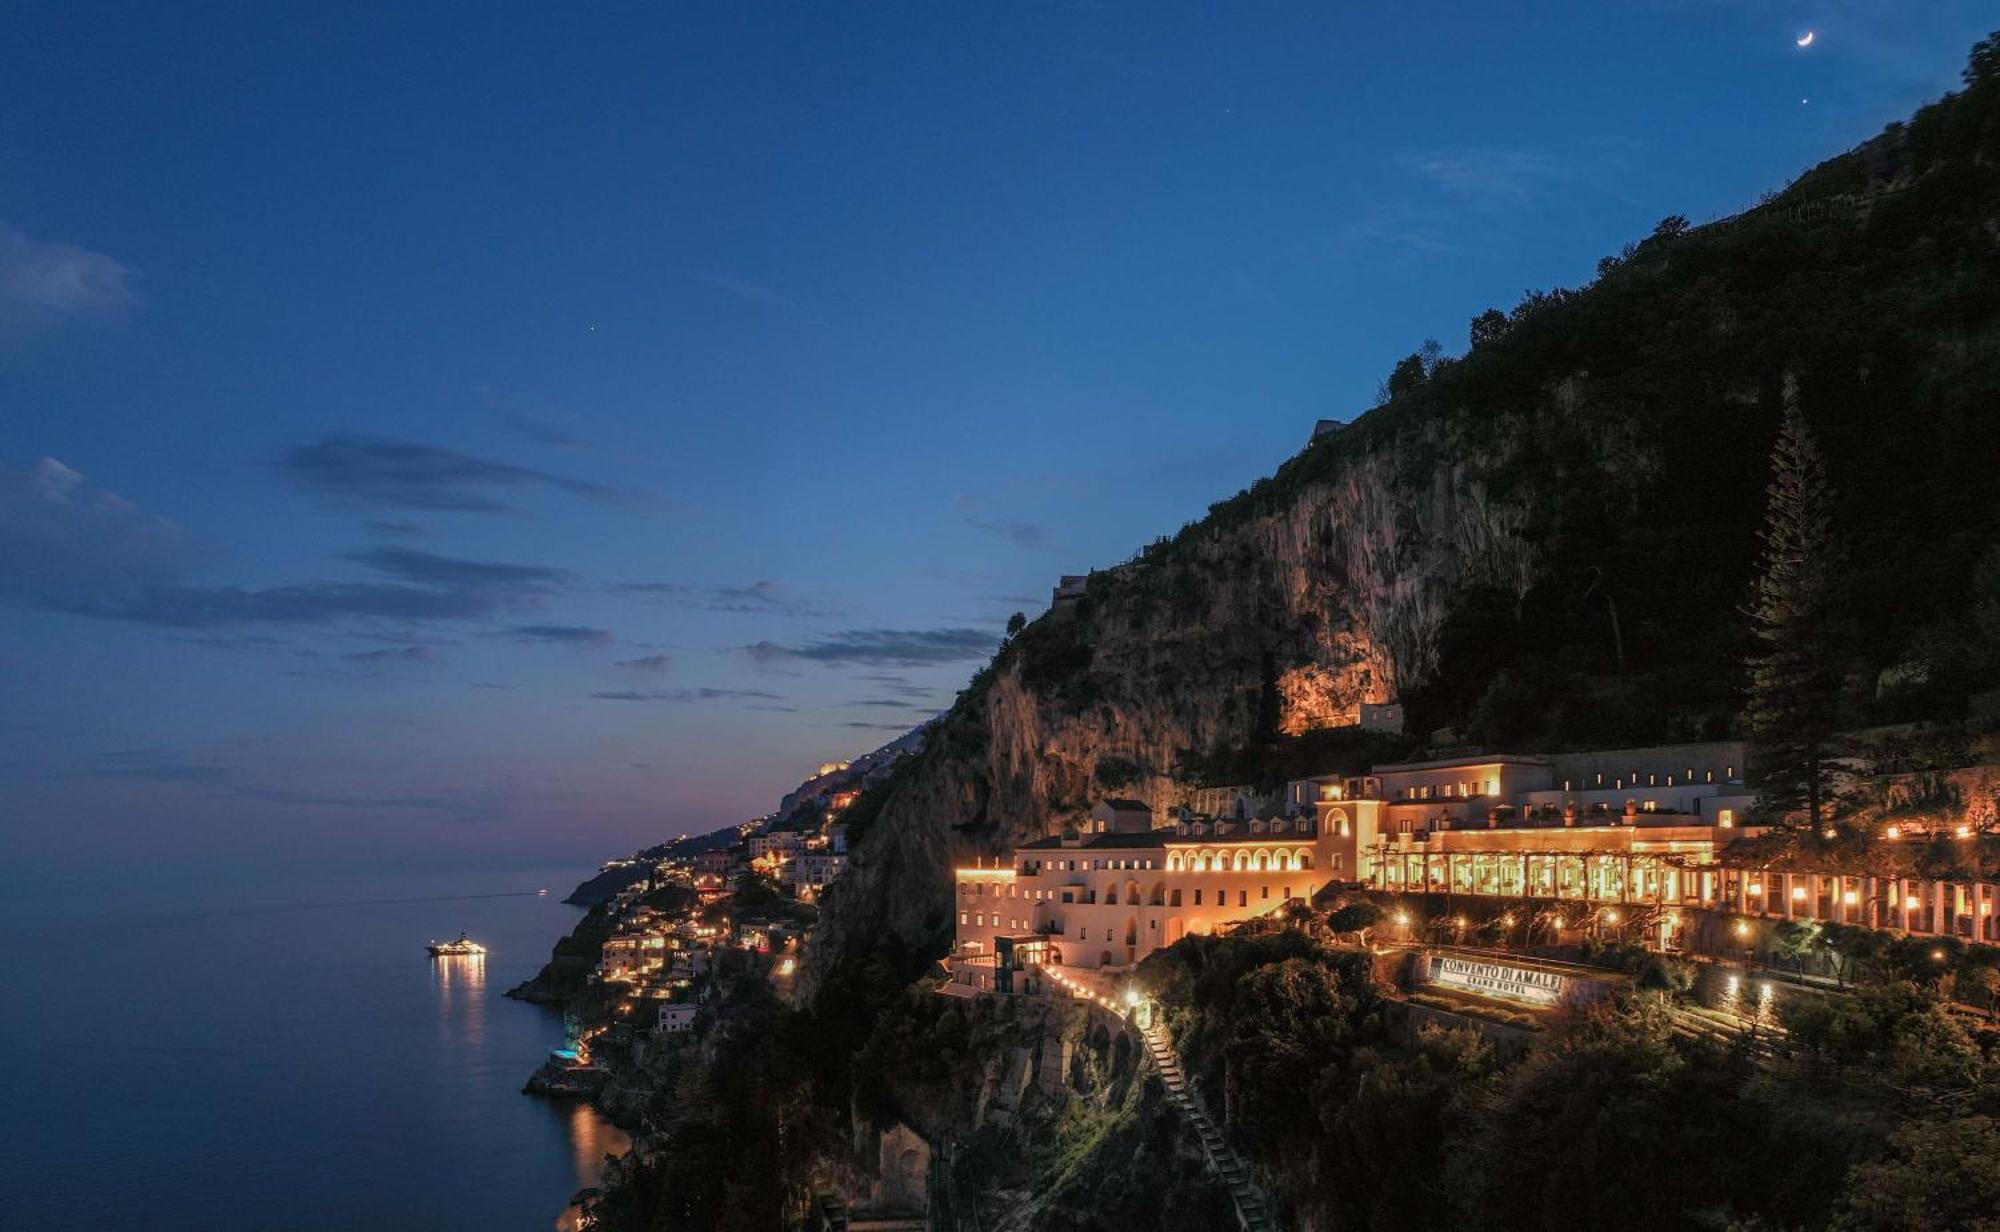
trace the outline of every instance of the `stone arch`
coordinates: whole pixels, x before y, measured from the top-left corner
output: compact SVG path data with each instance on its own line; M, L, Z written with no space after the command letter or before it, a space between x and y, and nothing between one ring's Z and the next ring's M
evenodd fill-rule
M1248 852L1242 848L1235 851L1233 864L1235 871L1248 871L1250 867L1250 858Z
M1155 882L1148 898L1149 905L1160 906L1166 904L1166 887L1164 881Z
M1129 947L1137 947L1139 931L1137 916L1128 916L1125 926L1125 937L1124 944Z
M1170 871L1180 871L1182 867L1182 857L1180 853L1175 852L1168 855L1166 867Z
M1099 959L1099 966L1107 967L1113 964L1113 957L1111 951L1107 949L1100 952Z
M1105 893L1104 902L1108 905L1116 905L1119 901L1117 883L1114 881L1108 885Z
M1125 887L1125 902L1130 905L1138 905L1143 901L1141 888L1135 880L1128 880Z
M1313 857L1311 851L1301 848L1297 854L1296 868L1303 870L1309 870L1313 868Z
M1326 819L1328 829L1333 833L1342 837L1350 836L1350 823L1348 813L1343 809L1333 809L1328 812Z

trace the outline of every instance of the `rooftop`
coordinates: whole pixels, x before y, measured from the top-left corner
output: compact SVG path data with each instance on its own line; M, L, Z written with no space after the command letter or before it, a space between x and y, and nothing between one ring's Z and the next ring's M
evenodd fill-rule
M1086 849L1086 850L1159 848L1176 836L1172 830L1157 830L1140 833L1107 833L1084 836L1076 840L1066 841L1063 835L1054 835L1016 846L1018 850Z

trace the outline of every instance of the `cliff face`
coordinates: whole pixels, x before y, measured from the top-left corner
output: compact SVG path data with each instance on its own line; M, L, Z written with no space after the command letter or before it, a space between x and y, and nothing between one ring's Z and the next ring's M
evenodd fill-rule
M1493 501L1467 467L1434 468L1409 482L1410 455L1393 442L1361 450L1329 480L1308 484L1288 506L1093 577L1088 597L1032 624L944 721L930 748L901 779L858 845L836 893L827 898L809 973L887 931L920 952L935 952L949 930L950 867L1061 829L1106 794L1140 798L1161 814L1184 801L1200 777L1189 756L1243 747L1261 738L1322 728L1360 701L1385 701L1436 670L1439 634L1451 593L1472 580L1521 591L1532 574L1534 553L1522 536L1523 513Z
M1790 380L1829 461L1852 625L1838 652L1855 682L1849 719L1876 722L1963 712L1968 693L2000 686L2000 650L1981 629L2000 628L2000 506L2000 244L2000 81L1988 74L1859 150L1819 166L1768 204L1717 225L1690 229L1679 219L1605 263L1589 289L1530 294L1511 314L1482 313L1465 356L1419 362L1386 404L1313 443L1267 478L1127 564L1093 576L1086 597L1029 625L968 688L921 753L856 806L851 867L826 900L806 969L805 992L892 937L909 957L942 953L950 932L950 867L1059 829L1103 795L1133 796L1168 810L1203 778L1241 781L1242 750L1277 747L1361 700L1403 700L1417 732L1450 726L1475 742L1547 749L1725 737L1741 688L1744 617L1781 390ZM1928 681L1927 691L1875 688L1876 680Z

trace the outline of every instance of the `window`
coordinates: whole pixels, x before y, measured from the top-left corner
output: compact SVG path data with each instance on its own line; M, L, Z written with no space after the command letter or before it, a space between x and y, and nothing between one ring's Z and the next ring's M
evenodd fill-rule
M1292 897L1289 885L1282 888L1282 897L1287 900L1288 900Z
M1194 890L1194 905L1202 905L1203 901L1203 893L1202 889L1198 888Z
M969 918L968 913L961 912L960 922L962 926L967 924Z
M1239 907L1247 906L1247 889L1239 890Z
M1261 887L1260 899L1264 900L1268 900L1270 896L1269 891L1270 888L1267 884Z

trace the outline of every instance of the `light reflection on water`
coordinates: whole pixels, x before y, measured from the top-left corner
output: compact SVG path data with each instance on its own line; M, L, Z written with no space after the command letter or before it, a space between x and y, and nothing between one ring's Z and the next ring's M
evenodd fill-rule
M478 1048L485 1043L485 1012L487 1003L485 953L470 955L432 957L432 977L439 994L439 1026L446 1046Z
M595 1186L602 1175L606 1156L623 1155L632 1146L629 1135L605 1119L586 1104L578 1103L571 1107L569 1131L574 1148L574 1163L579 1189Z
M524 1096L520 1085L563 1034L559 1012L503 999L504 991L531 976L579 912L533 889L579 881L585 871L373 877L351 887L246 885L236 896L126 897L108 880L71 910L0 902L0 947L15 958L0 1005L0 1051L13 1058L88 1057L87 1063L16 1065L0 1106L0 1227L127 1228L166 1232L224 1227L334 1232L357 1228L545 1232L575 1190L599 1183L603 1156L626 1144L590 1107ZM118 954L116 1029L57 1011L94 987L76 954ZM433 960L423 942L463 929L489 948L486 955Z

